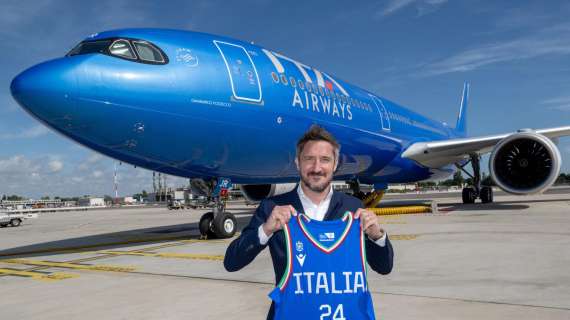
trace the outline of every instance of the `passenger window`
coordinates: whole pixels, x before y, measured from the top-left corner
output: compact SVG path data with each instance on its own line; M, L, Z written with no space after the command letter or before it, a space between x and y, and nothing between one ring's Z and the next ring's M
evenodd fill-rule
M307 81L306 86L308 92L312 92L312 86L310 82L308 82Z
M275 83L279 83L279 79L278 75L274 72L272 72L271 75L273 79L273 80Z
M323 88L320 86L318 86L318 89L321 96L324 96Z
M282 74L281 77L281 82L284 84L282 85L287 85L288 83L288 81L285 75Z
M292 87L296 87L296 82L294 78L292 77L291 76L289 80L290 82Z
M109 48L109 52L113 55L129 59L136 59L136 56L128 41L126 40L117 40L113 42Z
M138 54L140 59L144 61L159 63L164 63L165 60L160 51L149 43L142 41L133 41L134 46Z
M304 82L300 80L298 82L299 87L304 90Z

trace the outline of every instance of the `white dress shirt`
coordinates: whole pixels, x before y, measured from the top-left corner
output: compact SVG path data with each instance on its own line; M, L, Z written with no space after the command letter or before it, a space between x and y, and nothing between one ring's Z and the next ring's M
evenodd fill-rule
M306 214L309 218L320 221L324 220L324 217L329 208L331 199L333 194L333 190L332 186L329 186L329 191L326 197L318 204L313 203L304 193L301 186L300 182L297 188L297 192L304 210L304 214ZM258 235L260 240L260 244L266 245L268 241L272 235L266 235L263 229L263 224L258 229ZM384 232L383 236L379 239L374 242L381 247L385 247L386 238L386 233Z

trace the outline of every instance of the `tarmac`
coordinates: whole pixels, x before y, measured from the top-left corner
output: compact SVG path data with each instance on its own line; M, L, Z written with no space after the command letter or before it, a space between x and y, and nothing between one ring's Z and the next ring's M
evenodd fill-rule
M204 210L168 210L162 207L50 213L41 214L38 219L26 220L21 227L0 228L0 319L264 319L271 300L267 296L274 286L274 275L268 250L263 251L248 267L230 274L221 263L230 240L199 240L197 222ZM378 319L570 319L570 189L565 191L524 197L497 194L494 204L462 205L456 194L416 195L415 198L437 198L440 213L385 216L379 217L391 240L395 251L395 264L391 275L383 276L370 271L368 280ZM255 207L235 202L227 208L237 215L240 228L247 224Z

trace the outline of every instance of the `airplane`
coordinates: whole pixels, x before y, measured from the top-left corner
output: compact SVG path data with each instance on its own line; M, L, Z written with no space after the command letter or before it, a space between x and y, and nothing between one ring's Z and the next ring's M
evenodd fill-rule
M497 186L507 192L521 195L541 192L553 184L560 172L561 158L556 142L559 137L570 135L570 126L534 130L524 129L509 133L478 137L467 137L469 83L464 85L457 122L454 127L411 111L387 99L350 84L328 73L302 63L281 53L251 43L212 34L178 30L145 28L114 30L93 34L82 41L64 56L33 66L16 76L11 83L12 96L24 110L53 130L97 152L132 165L171 175L190 178L192 187L212 197L215 204L212 211L201 217L199 224L201 235L224 238L233 236L236 231L235 216L226 210L219 193L234 183L238 184L247 199L258 200L291 190L299 180L295 159L295 142L312 124L318 124L333 134L341 145L339 164L333 180L349 182L355 194L361 194L360 183L373 185L372 199L379 199L389 183L404 183L445 178L459 169L471 174L473 185L462 190L463 203L473 203L479 198L484 203L494 202L491 187L481 185L480 157L490 151L489 172ZM472 174L463 168L471 164Z

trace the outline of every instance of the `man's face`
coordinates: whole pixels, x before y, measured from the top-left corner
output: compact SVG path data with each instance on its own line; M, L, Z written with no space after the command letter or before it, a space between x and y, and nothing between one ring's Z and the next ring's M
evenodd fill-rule
M298 159L301 178L302 183L312 191L315 192L324 192L330 184L332 180L333 173L335 168L335 162L334 149L332 145L325 141L308 141L305 145L303 150Z

